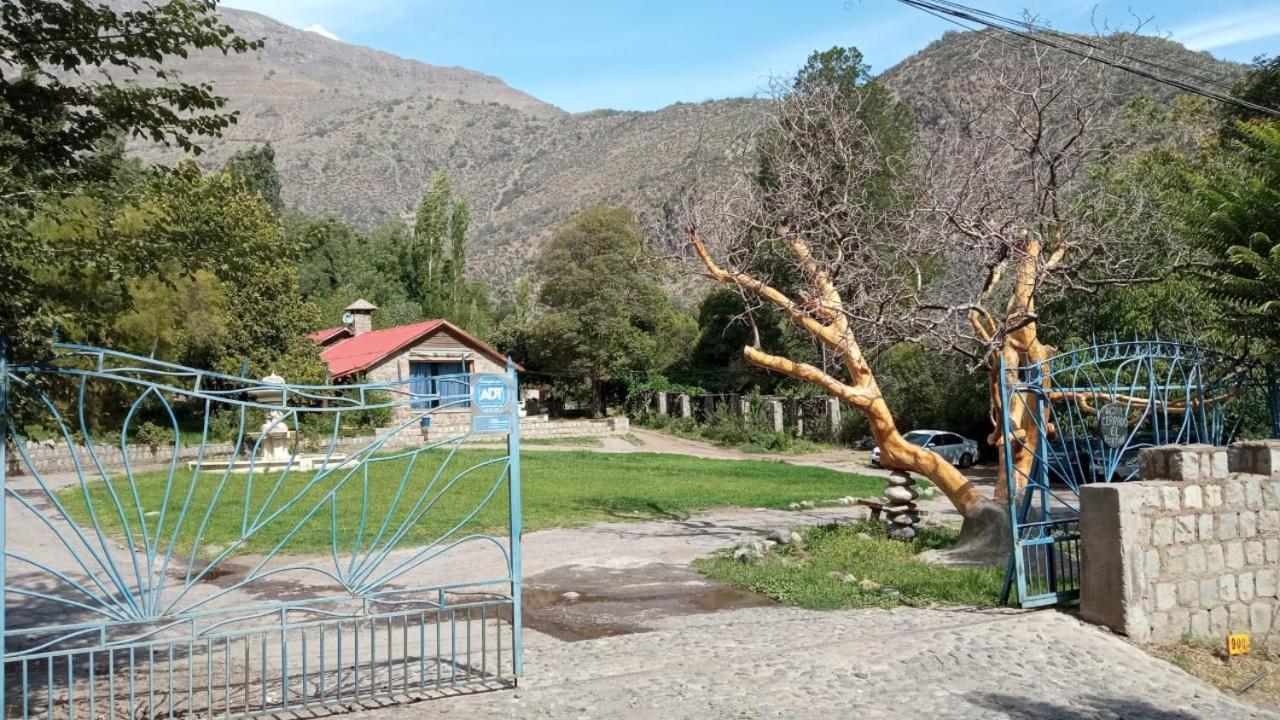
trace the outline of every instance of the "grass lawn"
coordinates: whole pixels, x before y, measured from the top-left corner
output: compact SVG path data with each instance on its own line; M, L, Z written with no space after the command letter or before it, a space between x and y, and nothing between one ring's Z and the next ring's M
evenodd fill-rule
M998 604L1004 569L958 569L931 564L914 557L921 551L953 545L958 531L943 527L926 527L910 544L885 538L883 523L867 521L853 525L825 526L803 530L803 547L781 546L759 563L745 564L734 560L727 551L694 563L709 578L765 594L779 601L811 609L890 607L897 605L926 606L936 604L990 606ZM850 573L856 580L845 581L828 573ZM897 588L899 595L887 594L883 588ZM863 586L864 579L875 584Z
M234 474L223 483L222 473L202 473L192 488L192 473L181 469L169 485L167 471L137 474L138 512L128 481L119 477L111 481L135 538L140 541L143 522L152 538L159 527L165 539L172 536L186 497L191 492L190 510L179 526L177 545L184 550L193 546L198 527L208 519L201 546L228 546L242 536L248 494L248 536L235 552L261 552L272 548L301 521L302 525L283 551L293 553L328 552L331 542L331 526L335 526L340 548L349 548L358 536L365 547L377 537L385 518L390 518L384 538L390 538L407 518L415 517L399 544L421 544L439 537L474 510L492 490L492 497L455 537L474 532L505 534L507 523L507 488L500 480L502 463L476 469L449 486L449 480L463 468L500 457L498 449L460 449L433 487L430 482L447 455L442 449L420 453L401 489L410 458L378 457L367 464L367 480L360 471L344 482L341 473L333 473L308 488L314 477L309 473L292 473L279 482L279 473L257 474L248 488L246 475ZM582 451L522 453L523 513L525 530L572 526L619 518L683 517L698 511L724 507L782 507L799 500L824 501L847 495L875 495L884 487L881 479L766 461L730 461L651 453L607 454ZM106 482L90 483L88 495L106 531L123 537L122 522ZM89 518L84 492L77 486L60 491L59 498L82 522ZM367 495L367 524L361 531L360 508ZM414 508L420 503L431 510L418 518ZM320 510L303 522L313 507Z

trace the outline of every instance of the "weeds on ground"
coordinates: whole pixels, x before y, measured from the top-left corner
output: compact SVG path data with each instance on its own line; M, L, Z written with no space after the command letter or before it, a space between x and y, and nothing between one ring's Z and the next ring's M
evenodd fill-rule
M1201 640L1186 638L1177 645L1146 648L1149 653L1171 663L1184 671L1224 691L1239 695L1243 699L1269 710L1280 706L1280 658L1261 647L1255 647L1252 653L1228 658L1224 645L1212 645Z
M929 563L917 557L920 552L953 546L958 533L954 528L922 525L920 534L909 543L886 538L883 522L865 521L851 525L830 525L801 530L803 544L780 546L758 563L746 564L734 560L729 551L696 561L695 566L709 578L767 595L783 603L814 609L947 605L994 606L998 604L1004 569L955 568Z

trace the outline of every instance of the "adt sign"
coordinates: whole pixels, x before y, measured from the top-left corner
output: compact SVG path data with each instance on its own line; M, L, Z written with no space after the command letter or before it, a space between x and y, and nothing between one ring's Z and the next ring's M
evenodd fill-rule
M513 393L506 376L497 374L483 374L475 377L472 384L472 432L480 434L504 434L512 431L512 420L511 405Z

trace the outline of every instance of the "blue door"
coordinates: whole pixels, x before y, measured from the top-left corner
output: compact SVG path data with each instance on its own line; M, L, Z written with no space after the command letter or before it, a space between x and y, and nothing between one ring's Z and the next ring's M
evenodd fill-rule
M410 391L413 395L411 406L415 409L429 409L441 406L465 408L469 406L469 375L464 361L448 362L415 362L410 362Z

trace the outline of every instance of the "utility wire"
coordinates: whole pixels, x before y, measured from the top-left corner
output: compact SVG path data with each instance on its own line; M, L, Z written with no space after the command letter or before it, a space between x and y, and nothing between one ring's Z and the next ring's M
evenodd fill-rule
M1104 56L1112 53L1093 43L1029 23L1022 23L958 3L941 0L897 0L903 4L958 24L957 20L971 22L992 29L1000 31L1132 74L1197 95L1280 119L1280 109L1268 107L1174 77L1137 66L1143 64L1171 72L1179 72L1203 81L1204 79L1184 70L1180 71L1154 62L1117 53L1120 57L1115 59ZM1074 45L1083 45L1090 50L1085 50ZM1207 81L1213 84L1224 85L1217 81Z

